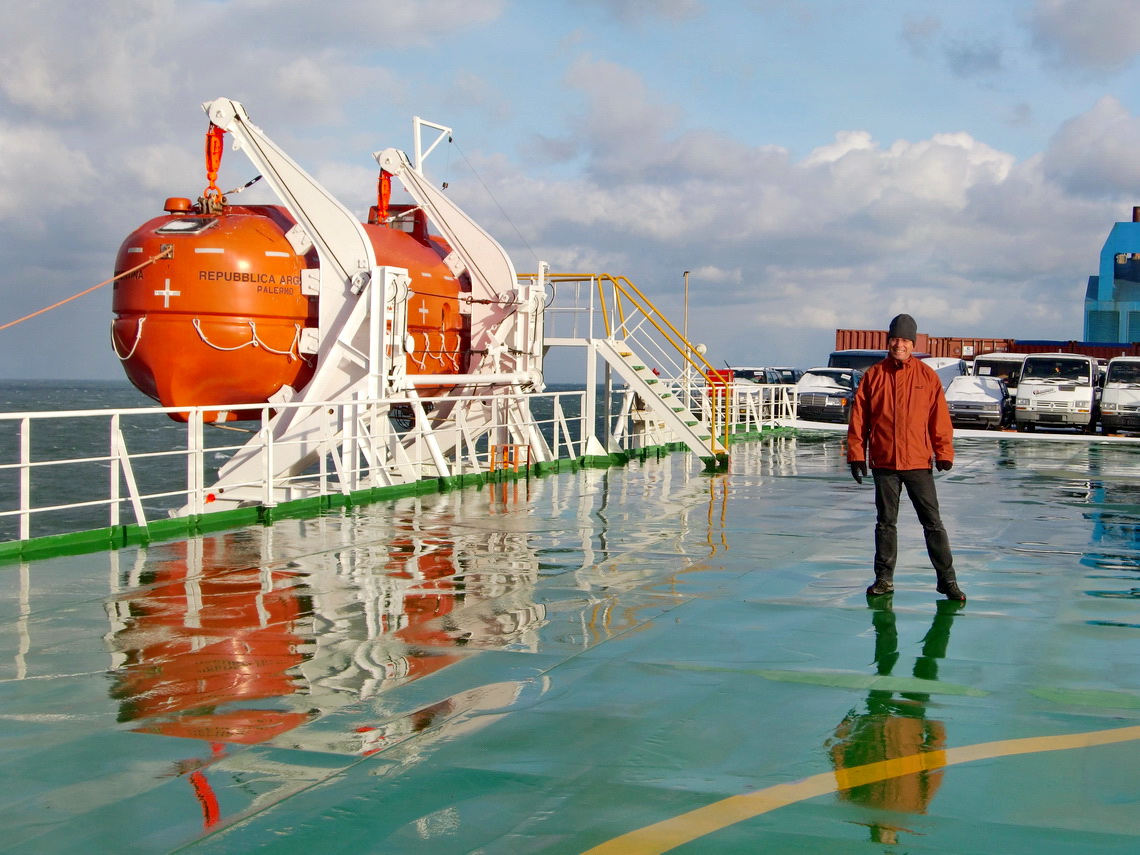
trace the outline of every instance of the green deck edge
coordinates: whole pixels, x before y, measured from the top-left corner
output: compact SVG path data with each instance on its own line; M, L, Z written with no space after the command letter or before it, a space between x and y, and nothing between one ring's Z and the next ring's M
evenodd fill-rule
M504 470L479 474L474 473L442 478L426 478L412 483L311 497L282 503L272 507L260 506L213 513L154 520L145 525L128 524L0 543L0 564L111 550L163 541L175 540L256 525L268 525L279 519L315 517L337 508L361 506L410 496L442 492L590 468L606 468L665 456L674 451L689 451L684 443L676 442L602 455L590 455L532 464L518 471ZM774 427L734 433L728 437L729 445L775 435L793 435L797 432L792 428ZM727 468L728 455L702 458L707 472Z

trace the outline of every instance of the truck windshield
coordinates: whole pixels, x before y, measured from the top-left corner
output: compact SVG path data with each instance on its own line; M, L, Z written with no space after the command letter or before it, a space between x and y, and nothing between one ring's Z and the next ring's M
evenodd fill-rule
M1106 383L1140 384L1140 362L1133 363L1129 362L1111 363L1106 378Z
M880 351L846 352L841 351L833 352L829 355L828 367L864 370L886 358L887 354L886 350Z
M1005 381L1009 385L1017 385L1022 366L1022 360L988 360L978 357L974 362L974 369L973 373L977 376L985 376L999 378Z
M1087 385L1091 384L1089 363L1085 361L1059 358L1030 358L1025 361L1022 375L1022 379L1049 380L1059 382Z

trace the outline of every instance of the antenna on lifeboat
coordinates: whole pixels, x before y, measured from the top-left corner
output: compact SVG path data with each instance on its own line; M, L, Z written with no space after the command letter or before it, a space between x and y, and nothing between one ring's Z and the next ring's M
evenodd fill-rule
M413 116L414 161L412 167L418 174L423 175L422 169L423 161L443 140L446 135L448 142L451 142L452 128L424 120L417 116ZM422 126L439 131L438 135L426 150L422 150Z

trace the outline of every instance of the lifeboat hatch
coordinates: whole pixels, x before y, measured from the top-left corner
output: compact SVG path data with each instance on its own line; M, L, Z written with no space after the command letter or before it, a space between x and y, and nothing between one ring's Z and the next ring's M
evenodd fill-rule
M168 222L154 231L158 234L199 234L219 222L217 217L178 217Z

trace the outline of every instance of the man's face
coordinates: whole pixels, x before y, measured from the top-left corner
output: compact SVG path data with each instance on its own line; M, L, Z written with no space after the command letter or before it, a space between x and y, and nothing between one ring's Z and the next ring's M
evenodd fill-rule
M888 351L891 357L900 362L905 362L911 357L914 347L914 343L908 339L900 338L891 338L888 342Z

